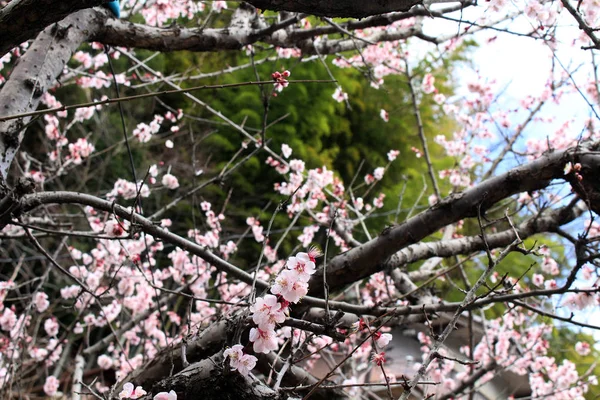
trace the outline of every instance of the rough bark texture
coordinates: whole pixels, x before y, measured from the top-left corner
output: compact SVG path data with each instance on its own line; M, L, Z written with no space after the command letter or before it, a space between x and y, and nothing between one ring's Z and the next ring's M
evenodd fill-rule
M252 400L256 399L267 400L284 400L288 396L280 396L268 387L257 382L253 382L251 378L243 376L236 372L230 374L221 354L205 359L191 365L154 386L153 393L174 390L178 395L185 399L220 400ZM151 395L146 398L151 400Z
M150 387L158 382L171 373L177 373L183 370L181 344L173 348L169 348L164 350L142 368L137 370L132 373L129 379L144 387ZM212 355L222 349L225 345L229 334L228 329L228 325L231 329L231 324L224 320L220 320L212 324L204 330L196 337L189 340L186 345L186 358L188 362L192 364Z
M60 1L54 0L13 0L5 7L0 10L0 52L0 58L10 50L23 42L32 38L48 26L63 19L74 12L106 3L106 0L64 0Z
M103 29L95 32L92 39L109 45L138 48L167 52L181 50L195 51L199 52L233 50L239 50L245 45L251 42L249 38L251 31L251 27L248 23L256 16L255 10L246 4L236 9L228 29L190 29L178 27L160 28L111 18L106 20Z
M18 63L0 92L0 116L22 113L37 109L42 95L52 86L75 50L79 47L81 43L89 39L91 33L101 25L96 13L90 10L83 10L69 16L59 23L48 27L39 35L24 56L20 58ZM5 180L12 161L16 154L24 135L24 127L30 121L30 117L0 122L0 181Z
M258 8L264 10L287 11L293 12L308 13L315 15L333 17L348 17L363 18L368 16L398 11L406 11L416 4L422 4L423 0L374 0L370 1L358 0L348 0L344 1L334 0L250 0L247 2Z

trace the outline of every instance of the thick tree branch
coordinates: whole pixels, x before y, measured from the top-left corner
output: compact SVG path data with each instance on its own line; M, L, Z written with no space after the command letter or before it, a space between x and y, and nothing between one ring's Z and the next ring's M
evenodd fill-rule
M185 399L202 399L206 400L229 399L247 399L274 400L282 398L276 392L264 384L254 381L249 377L245 377L236 372L229 372L221 352L210 357L200 360L175 374L164 379L153 387L152 394L162 391L174 391ZM144 399L152 400L152 395L147 395Z
M112 18L106 18L103 29L95 31L92 35L92 40L101 42L107 45L146 49L166 52L184 50L201 52L231 50L239 50L245 45L255 41L250 39L250 35L254 32L250 24L257 16L254 9L243 4L235 11L229 27L217 29L192 29L175 26L163 28L129 22Z
M83 204L108 212L112 212L119 217L130 222L146 233L175 245L201 258L210 263L220 270L244 282L251 284L253 281L253 276L217 256L202 246L189 240L163 229L146 218L134 212L130 209L88 194L69 192L44 192L26 196L21 200L20 211L25 212L29 211L43 204ZM255 283L258 289L263 290L269 287L268 283L260 279ZM19 211L13 209L13 215L16 215Z
M542 189L550 184L551 180L564 178L563 166L577 155L582 163L597 164L598 153L583 149L572 148L547 154L529 163L487 180L461 193L452 195L436 205L399 225L385 230L376 238L333 258L328 264L327 282L333 291L381 270L386 260L398 251L411 244L416 243L447 225L454 223L461 219L476 216L479 208L484 212L499 201L517 193ZM310 284L310 294L317 296L322 292L322 269L312 277Z
M103 14L90 10L84 10L73 14L58 23L47 28L39 35L13 70L8 80L0 92L0 115L9 115L31 111L37 109L42 96L54 83L73 53L82 42L89 40L91 33L99 28L103 22L98 16ZM29 121L30 117L0 122L0 182L5 181L11 164L17 152L24 135L24 127Z
M64 0L60 1L54 0L13 0L5 7L0 10L0 49L0 57L23 42L32 38L48 26L53 23L60 21L69 15L77 11L101 5L102 3L106 3L106 0Z

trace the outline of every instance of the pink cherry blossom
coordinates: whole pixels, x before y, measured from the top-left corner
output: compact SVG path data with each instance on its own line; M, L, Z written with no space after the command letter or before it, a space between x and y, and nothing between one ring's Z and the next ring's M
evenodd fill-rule
M233 346L230 348L225 350L223 354L225 358L229 358L232 370L237 370L242 376L247 376L251 370L256 366L257 358L251 355L245 354L243 352L243 346L238 344Z
M586 342L580 342L582 341L575 343L575 348L576 352L583 356L590 354L591 350L591 346Z
M137 399L147 394L147 392L140 386L134 387L134 385L130 382L128 382L123 385L123 389L122 390L119 394L119 399Z
M179 183L177 178L174 175L170 174L165 174L162 178L162 184L168 188L172 190L173 190L179 187Z
M332 96L333 99L340 103L347 100L349 98L348 97L347 93L343 92L341 88L342 87L337 87L333 95Z
M219 13L223 10L228 8L227 3L226 1L216 0L218 1L213 1L212 6L212 10L215 12Z
M92 144L88 143L87 139L83 138L79 138L76 142L68 145L69 153L70 151L70 159L74 164L78 165L82 163L83 159L89 157L90 154L95 151L95 147Z
M539 274L534 274L532 278L532 282L535 286L542 287L543 287L544 283L544 279L543 275Z
M48 296L46 293L41 292L37 292L34 297L34 303L37 311L39 312L43 312L48 309L49 305Z
M52 397L56 395L57 394L60 383L60 382L56 377L52 376L48 376L43 387L44 393L49 396Z
M44 328L49 337L53 337L57 335L59 330L59 325L56 319L54 317L52 318L48 318L44 323Z
M309 282L311 275L315 273L316 269L314 261L312 261L307 253L301 252L295 256L289 257L286 263L286 267L290 270L295 271L297 275L297 279L303 282Z
M308 293L308 286L306 282L301 281L296 271L286 269L279 274L275 281L275 283L271 288L271 293L282 296L286 300L292 303L296 303L304 296Z
M276 296L267 294L263 297L257 298L254 304L250 307L251 312L253 312L253 321L261 328L265 330L273 329L277 323L282 323L286 318L281 304L278 300Z
M291 156L292 152L292 148L286 144L282 144L281 148L283 156L286 158L288 158Z
M167 393L168 392L161 392L157 394L153 397L153 400L177 400L177 395L175 391L172 390Z
M372 360L377 366L381 366L386 362L385 353L386 352L379 352L381 353L377 353L373 354L372 359Z
M124 224L114 219L110 219L112 220L107 221L105 225L104 230L108 236L113 237L119 237L125 235L126 233Z
M389 115L387 111L383 109L381 109L380 112L380 116L383 120L385 122L389 122Z
M272 75L272 77L275 82L275 90L279 92L280 92L289 85L289 83L287 79L290 75L289 71L286 70L282 72L281 73L276 71Z
M99 356L97 362L99 367L100 366L103 370L107 370L110 369L113 365L113 359L107 355L105 354Z
M396 150L391 150L387 153L387 157L389 161L393 161L397 158L400 153L400 151Z
M373 335L375 339L376 344L380 349L386 347L392 339L392 335L388 333L384 333L376 332L380 335L376 335L379 337L375 337L375 335Z
M424 93L429 94L433 93L436 90L434 85L435 79L434 75L427 73L423 79L423 80L421 88L422 89Z
M249 336L249 340L253 342L253 346L254 352L259 353L263 353L267 354L271 351L276 350L278 347L277 339L273 330L263 330L259 328L251 328Z

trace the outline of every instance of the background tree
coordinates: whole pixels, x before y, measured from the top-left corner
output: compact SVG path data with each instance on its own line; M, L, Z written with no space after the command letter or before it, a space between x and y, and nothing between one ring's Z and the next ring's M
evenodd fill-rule
M6 397L34 395L109 398L329 398L333 397L474 398L495 377L523 375L526 387L508 387L502 395L576 399L594 395L593 320L587 313L598 305L597 262L598 158L596 52L597 5L590 2L439 2L280 2L123 1L120 20L98 1L36 2L13 0L0 10L0 219L3 267L0 273L0 388ZM475 76L466 82L458 76L476 45L492 45L498 38L482 35L488 30L538 41L553 61L544 90L519 99L518 105L501 103L503 89ZM545 114L553 102L565 108L575 92L588 103L590 119L574 116L562 125ZM420 341L418 364L405 370L393 347L416 338ZM593 56L591 66L563 62L561 47L575 43ZM446 34L439 31L450 20Z

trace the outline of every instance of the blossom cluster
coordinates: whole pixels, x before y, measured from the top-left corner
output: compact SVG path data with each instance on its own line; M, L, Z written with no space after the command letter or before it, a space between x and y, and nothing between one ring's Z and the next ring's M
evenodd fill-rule
M258 353L267 353L278 348L275 326L285 321L290 303L298 303L302 297L308 293L308 282L316 270L315 265L315 258L321 253L313 247L308 253L302 252L288 258L284 269L279 273L270 289L271 294L256 298L255 303L251 306L252 318L257 327L251 329L249 339L253 344L254 351Z

